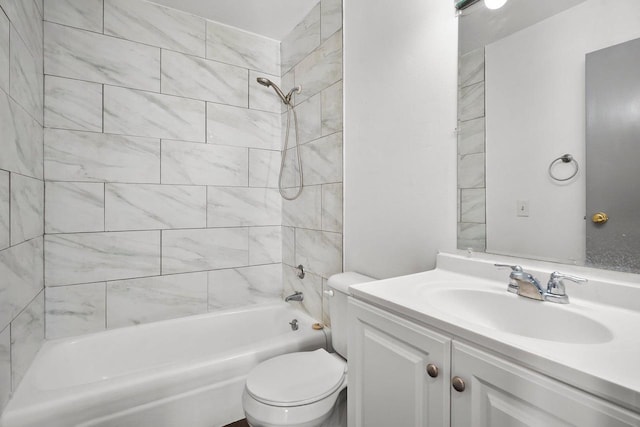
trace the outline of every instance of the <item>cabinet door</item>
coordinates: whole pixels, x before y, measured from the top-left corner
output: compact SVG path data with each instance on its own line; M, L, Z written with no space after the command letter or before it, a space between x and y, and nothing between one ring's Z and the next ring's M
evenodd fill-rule
M348 391L349 427L430 426L449 426L449 383L450 339L386 312L352 299L349 305L349 343L348 366L349 384ZM438 370L437 376L431 376L427 371L427 364L434 364Z
M461 378L465 384L464 391L459 392L451 388L451 427L509 427L532 426L547 427L564 426L599 427L640 426L640 416L610 403L549 378L458 342L453 342L452 376Z

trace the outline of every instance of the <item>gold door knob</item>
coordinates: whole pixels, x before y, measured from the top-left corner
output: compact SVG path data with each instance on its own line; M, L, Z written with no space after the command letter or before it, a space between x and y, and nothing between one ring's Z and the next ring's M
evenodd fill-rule
M609 218L608 217L606 213L602 212L597 212L599 213L595 213L592 217L592 222L598 224L603 224L607 222Z
M465 383L463 379L457 376L454 376L452 380L452 385L455 390L459 392L463 392L464 391L466 387Z
M439 371L439 370L437 366L433 364L428 364L426 368L426 370L429 376L433 378L434 378L438 377Z

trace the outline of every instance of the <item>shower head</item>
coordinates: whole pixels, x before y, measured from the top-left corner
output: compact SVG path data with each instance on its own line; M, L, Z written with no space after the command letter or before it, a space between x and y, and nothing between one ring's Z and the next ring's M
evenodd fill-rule
M258 77L257 80L258 83L266 87L272 87L277 94L285 105L290 105L291 101L291 95L293 91L288 94L290 95L284 95L284 94L278 86L270 80L266 78L262 77Z

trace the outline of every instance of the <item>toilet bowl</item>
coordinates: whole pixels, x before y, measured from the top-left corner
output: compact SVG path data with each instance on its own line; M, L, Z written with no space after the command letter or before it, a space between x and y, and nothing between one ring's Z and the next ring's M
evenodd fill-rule
M350 272L334 275L328 279L329 312L332 322L331 341L336 353L328 353L325 349L281 355L263 362L254 368L248 375L243 395L243 406L248 424L253 427L282 427L286 426L307 427L318 427L330 417L340 394L347 386L347 364L345 359L347 352L347 305L350 285L372 281L375 279L356 273Z

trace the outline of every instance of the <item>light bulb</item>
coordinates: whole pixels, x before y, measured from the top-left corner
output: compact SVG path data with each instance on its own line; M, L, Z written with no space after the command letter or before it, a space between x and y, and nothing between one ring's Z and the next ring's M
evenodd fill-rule
M489 9L498 9L505 5L507 1L508 0L484 0L485 6Z

